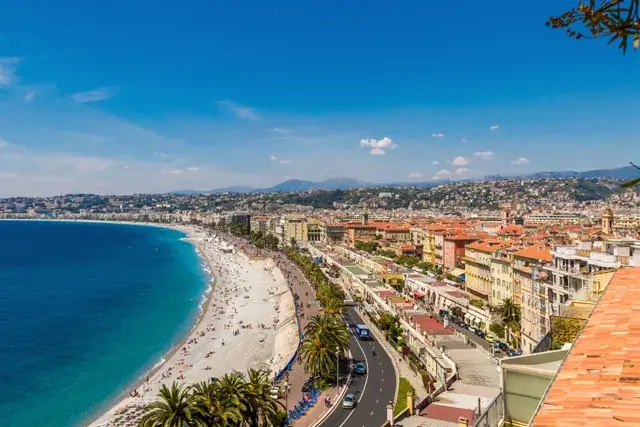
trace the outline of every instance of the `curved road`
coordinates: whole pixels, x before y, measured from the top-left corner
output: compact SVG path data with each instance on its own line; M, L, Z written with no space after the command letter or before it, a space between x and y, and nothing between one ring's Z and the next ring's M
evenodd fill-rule
M324 427L380 427L386 422L386 404L395 399L396 381L395 371L392 362L382 346L375 341L360 341L355 336L355 325L364 323L354 308L349 306L348 314L345 318L353 335L350 341L350 349L355 363L364 362L367 367L367 374L363 376L354 376L346 394L354 393L358 402L355 408L350 410L341 408L341 402L332 402L339 407L319 426ZM372 353L372 347L376 348L376 357Z

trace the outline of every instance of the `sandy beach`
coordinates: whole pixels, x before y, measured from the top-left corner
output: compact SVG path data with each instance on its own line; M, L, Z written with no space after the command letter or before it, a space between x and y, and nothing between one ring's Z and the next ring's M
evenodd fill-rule
M187 239L195 244L200 256L215 279L215 283L204 304L203 311L196 326L182 344L171 352L132 388L126 391L122 400L112 408L88 425L92 427L115 426L135 426L142 413L141 407L154 400L161 386L175 381L186 384L191 384L236 371L245 372L250 368L270 369L273 375L285 366L295 351L298 343L298 328L293 299L285 278L272 260L251 260L202 228L187 226L172 226L188 235Z

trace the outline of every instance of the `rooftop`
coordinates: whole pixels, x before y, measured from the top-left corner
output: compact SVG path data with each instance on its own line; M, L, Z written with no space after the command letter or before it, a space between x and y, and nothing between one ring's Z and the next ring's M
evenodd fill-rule
M640 268L628 268L616 272L574 344L555 379L552 383L532 423L535 427L554 426L619 426L640 425L640 350L640 297Z

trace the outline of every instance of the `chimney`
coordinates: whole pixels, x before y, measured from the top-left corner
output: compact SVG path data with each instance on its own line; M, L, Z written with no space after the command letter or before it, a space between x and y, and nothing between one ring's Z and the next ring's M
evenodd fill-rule
M459 417L458 423L458 427L468 427L469 425L468 419L464 417Z

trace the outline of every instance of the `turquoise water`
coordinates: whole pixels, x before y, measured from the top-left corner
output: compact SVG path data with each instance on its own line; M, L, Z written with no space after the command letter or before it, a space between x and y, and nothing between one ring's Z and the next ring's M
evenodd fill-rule
M108 408L127 386L160 360L161 356L186 335L196 321L202 296L208 286L208 279L192 244L182 241L183 233L165 228L128 225L34 221L0 221L0 415L0 425L10 427L45 426L52 427L77 426L101 410Z

